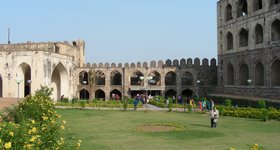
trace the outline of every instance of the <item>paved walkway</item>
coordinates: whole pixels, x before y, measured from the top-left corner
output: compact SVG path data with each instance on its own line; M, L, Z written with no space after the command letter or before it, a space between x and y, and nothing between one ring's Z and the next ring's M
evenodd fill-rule
M0 109L2 109L9 106L17 104L18 100L17 98L0 98Z

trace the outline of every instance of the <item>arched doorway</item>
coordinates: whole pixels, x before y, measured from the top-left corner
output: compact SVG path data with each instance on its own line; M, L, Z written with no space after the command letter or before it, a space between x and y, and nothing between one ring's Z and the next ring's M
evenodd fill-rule
M193 95L193 91L189 89L185 89L187 90L182 91L182 97L189 97Z
M17 75L21 78L22 78L23 82L21 83L24 88L24 92L23 95L24 97L31 94L31 69L29 65L28 64L24 62L25 63L20 64L19 69L20 67L21 73Z
M53 69L53 70L51 78L51 87L54 89L52 97L55 101L59 99L60 99L61 96L64 95L64 97L69 97L69 83L68 74L64 66L60 63Z
M165 85L170 85L171 86L176 85L176 73L172 71L171 71L167 73L165 77Z
M110 94L110 99L115 100L121 100L122 96L122 94L119 90L115 89L111 91Z
M95 98L99 100L105 100L105 92L102 90L100 89L96 91L95 94Z
M85 89L83 89L81 90L79 96L80 94L80 99L85 100L89 100L89 92Z
M111 85L122 85L122 76L119 72L119 71L116 70L112 72L111 75Z
M275 60L277 61L274 61L271 67L272 74L271 78L271 82L272 86L280 86L280 69L279 71L280 65L280 60Z
M173 98L173 96L176 97L177 93L175 90L171 89L165 92L165 96L166 100L168 98Z
M239 72L239 85L249 85L247 81L249 78L249 69L247 65L247 64L244 63L240 65Z

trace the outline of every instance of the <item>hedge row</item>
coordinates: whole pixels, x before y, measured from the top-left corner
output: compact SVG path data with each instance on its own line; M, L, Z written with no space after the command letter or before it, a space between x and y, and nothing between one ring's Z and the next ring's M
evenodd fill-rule
M220 115L227 116L238 117L247 118L260 119L264 119L266 122L266 119L279 120L280 122L280 111L274 108L263 109L257 108L251 108L249 107L245 108L243 107L237 108L222 106L217 106L218 111L219 109Z

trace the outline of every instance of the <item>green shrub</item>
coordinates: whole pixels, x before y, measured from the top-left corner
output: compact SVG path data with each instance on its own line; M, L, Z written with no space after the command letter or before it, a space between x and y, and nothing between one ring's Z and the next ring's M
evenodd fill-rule
M85 106L86 102L84 100L80 100L79 103L81 108L85 108Z
M59 122L56 120L61 116L54 111L54 105L49 97L44 92L40 91L41 92L35 94L35 96L28 96L21 102L17 106L5 111L0 115L9 120L8 123L5 119L0 125L0 149L55 149L53 148L62 149L73 149L77 148L76 146L80 145L80 140L77 144L75 143L65 143L64 139L60 131L64 129L65 121Z
M190 114L192 111L192 106L191 105L187 105L188 111ZM185 106L186 108L186 105Z
M225 106L232 106L232 101L230 99L226 99L225 102Z
M123 108L125 112L128 106L127 100L124 100L123 104Z
M227 116L237 117L248 118L261 119L264 121L268 120L269 119L280 120L280 111L274 108L265 109L253 108L245 108L243 107L235 108L223 106L217 106L217 108L221 111L220 115Z
M268 110L267 109L263 109L262 112L262 119L265 123L268 119Z
M257 103L258 108L266 108L266 104L265 100L259 100Z

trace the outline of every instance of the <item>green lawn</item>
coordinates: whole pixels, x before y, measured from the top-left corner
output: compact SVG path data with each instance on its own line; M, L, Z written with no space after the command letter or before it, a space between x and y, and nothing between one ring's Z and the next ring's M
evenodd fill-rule
M243 150L250 149L248 144L253 145L251 144L257 143L263 146L267 150L280 150L280 121L274 121L262 122L258 120L250 119L226 117L220 117L219 120L217 129L210 128L210 120L208 115L204 114L173 112L134 112L130 111L126 112L120 111L101 111L69 109L68 110L56 109L62 115L62 119L67 121L65 133L66 138L76 137L77 138L82 139L81 149L105 149L135 150L139 149L150 150L176 149L203 150L224 150L228 148L234 147L238 150ZM136 127L146 124L152 124L155 123L169 123L184 126L185 130L181 131L159 132L145 132L136 130Z

